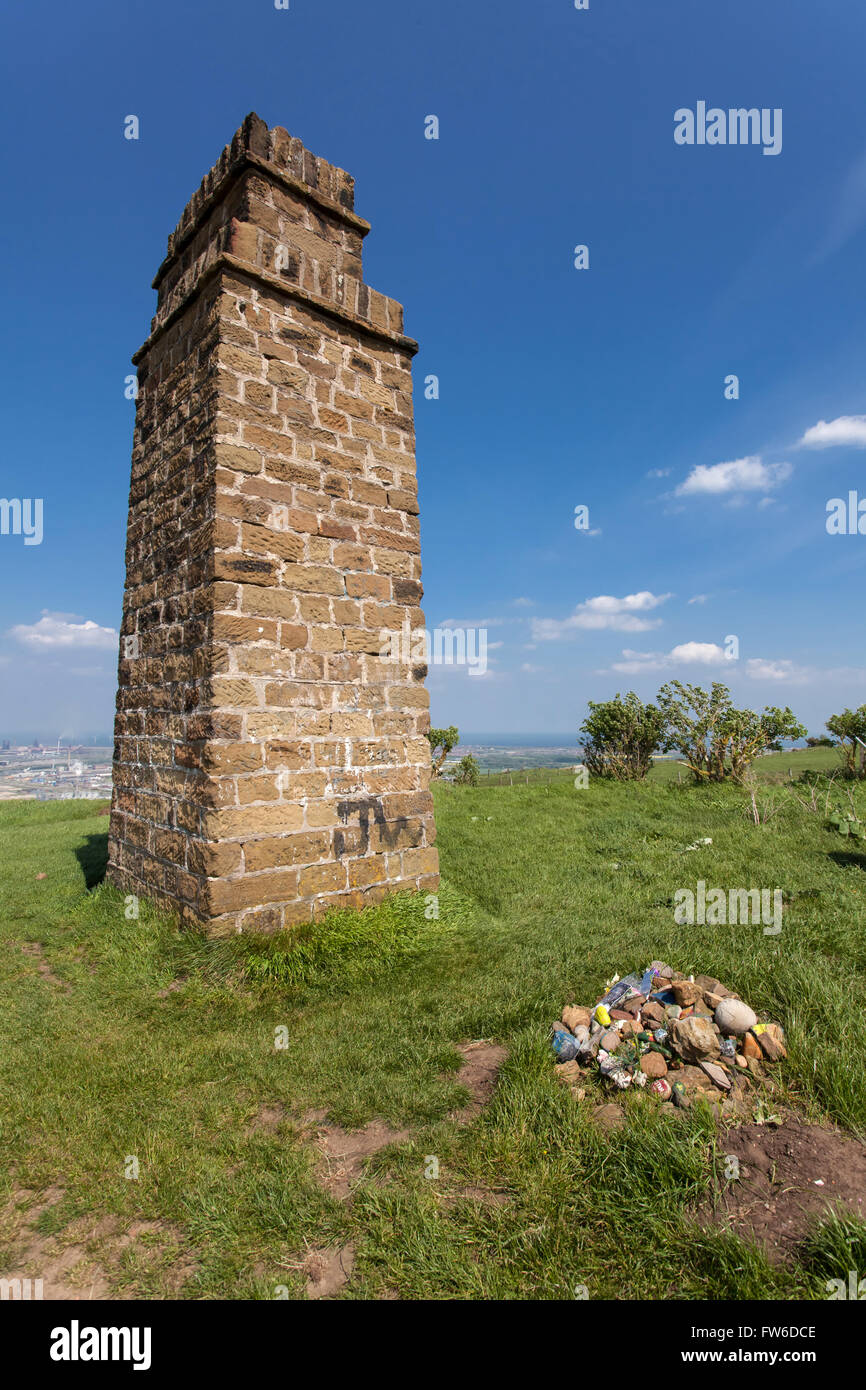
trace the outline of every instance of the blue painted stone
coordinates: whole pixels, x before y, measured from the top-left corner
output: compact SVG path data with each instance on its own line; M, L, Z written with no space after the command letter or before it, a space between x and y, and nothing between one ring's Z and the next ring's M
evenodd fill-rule
M554 1034L552 1041L552 1047L558 1062L564 1063L576 1059L580 1048L578 1041L572 1034L557 1030Z

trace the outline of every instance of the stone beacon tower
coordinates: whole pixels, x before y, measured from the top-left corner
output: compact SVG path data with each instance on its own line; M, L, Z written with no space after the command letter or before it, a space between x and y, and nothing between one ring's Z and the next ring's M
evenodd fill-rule
M418 344L403 335L402 307L363 283L362 242L370 226L354 213L354 180L251 114L188 203L153 283L159 298L149 337L135 356L139 382L132 462L110 834L109 881L222 933L272 930L311 920L332 906L362 906L400 889L435 891L439 876L431 796L426 667L408 661L409 629L424 627L410 365ZM381 658L390 633L404 633L401 660Z

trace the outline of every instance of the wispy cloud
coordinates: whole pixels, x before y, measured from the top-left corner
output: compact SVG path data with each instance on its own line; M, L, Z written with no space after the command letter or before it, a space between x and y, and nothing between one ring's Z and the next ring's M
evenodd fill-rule
M831 205L826 235L811 259L811 264L818 264L836 252L851 239L866 222L866 152L863 152L849 169Z
M32 625L20 624L11 628L8 635L32 651L91 648L117 650L119 638L116 629L101 626L91 620L81 620L76 615L59 613L43 610L43 616Z
M777 660L758 658L752 658L746 661L746 674L753 679L760 679L803 683L813 678L816 673L807 668L796 665L793 661L786 659Z
M712 465L698 465L693 468L686 479L674 490L676 496L701 495L716 495L759 490L765 492L787 480L793 471L789 463L765 464L758 454Z
M842 446L866 447L866 415L840 416L832 421L820 420L817 424L807 429L799 442L799 447L824 448Z
M503 617L486 617L470 620L449 617L442 620L435 626L439 629L486 629L503 625L508 621L512 622L516 619L507 619Z
M674 647L668 652L644 652L628 649L622 650L622 660L612 663L611 667L595 674L607 675L613 672L630 676L670 672L687 667L719 668L726 666L742 672L748 678L756 681L785 682L798 685L817 684L824 686L830 681L862 682L866 677L866 672L860 668L826 669L800 665L788 658L750 658L744 662L735 661L716 643L687 642Z
M563 620L544 618L532 618L532 636L537 641L559 640L581 630L608 630L632 632L645 631L660 625L661 620L639 616L654 609L671 597L671 594L655 595L649 591L641 591L621 598L605 595L593 597L578 605L572 614Z

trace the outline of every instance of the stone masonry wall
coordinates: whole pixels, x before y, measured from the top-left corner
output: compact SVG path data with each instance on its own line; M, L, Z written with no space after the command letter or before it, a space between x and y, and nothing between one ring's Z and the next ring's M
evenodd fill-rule
M126 892L149 896L218 932L274 929L310 920L332 905L363 905L397 889L435 890L439 880L431 797L426 668L382 660L383 632L424 626L410 367L417 345L402 334L402 307L363 284L362 241L370 227L353 213L353 180L251 115L188 204L154 283L159 299L150 337L135 357L139 370L119 673L109 878Z

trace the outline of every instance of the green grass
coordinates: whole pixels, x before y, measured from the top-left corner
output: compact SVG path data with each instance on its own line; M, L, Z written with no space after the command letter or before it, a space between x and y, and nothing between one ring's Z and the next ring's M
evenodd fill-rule
M108 823L93 802L0 805L2 846L0 993L3 1103L0 1142L5 1194L59 1187L65 1195L40 1221L62 1243L104 1222L88 1248L115 1292L149 1297L270 1298L277 1284L302 1298L304 1249L354 1241L357 1269L343 1297L564 1299L584 1284L591 1298L823 1298L826 1279L846 1276L864 1229L857 1223L824 1223L791 1266L778 1268L734 1235L694 1225L695 1205L706 1200L724 1140L698 1111L672 1124L641 1096L628 1097L629 1127L611 1137L554 1080L546 1028L564 1002L592 1000L607 978L663 957L678 969L714 974L784 1024L789 1043L786 1104L866 1135L866 876L866 853L824 828L824 817L794 800L803 787L770 786L758 792L759 806L778 808L766 824L754 825L746 794L732 787L695 788L655 779L639 786L593 785L581 792L568 775L545 784L435 789L443 877L438 920L426 920L424 897L400 896L365 914L343 913L292 938L210 941L143 904L139 920L126 919L123 896L98 882ZM411 1131L410 1140L380 1156L350 1206L330 1198L316 1181L299 1117L316 1107L349 1128L375 1117ZM677 927L672 894L702 878L711 886L783 888L783 932L770 938L757 927ZM504 1042L510 1053L492 1104L465 1129L447 1117L461 1101L456 1044L479 1037ZM150 1237L121 1249L112 1234L139 1220L161 1223ZM16 1221L0 1221L0 1262L15 1258ZM507 1199L491 1206L460 1195L463 1187L489 1188ZM253 1123L261 1107L281 1108L283 1121L267 1129ZM19 945L39 942L53 981ZM129 1154L140 1161L138 1182L123 1176ZM424 1177L429 1155L439 1159L439 1179ZM706 836L713 844L688 853L686 846ZM866 788L854 795L863 815Z

